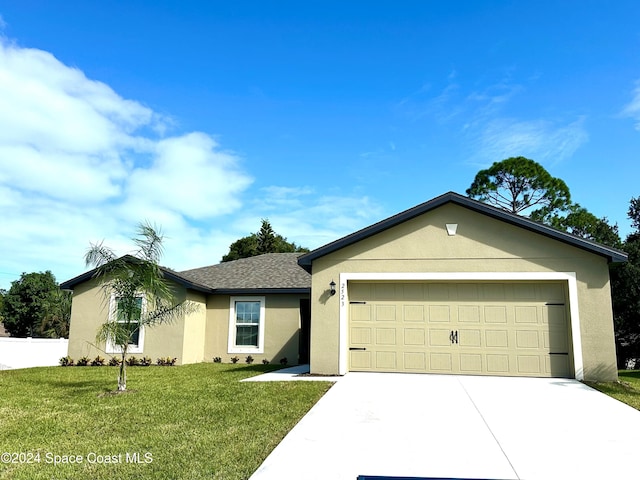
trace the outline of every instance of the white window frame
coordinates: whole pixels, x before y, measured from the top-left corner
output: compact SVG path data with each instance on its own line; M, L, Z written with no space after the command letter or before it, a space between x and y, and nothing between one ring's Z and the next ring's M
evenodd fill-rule
M265 311L265 296L230 296L229 316L228 353L233 354L235 353L260 354L264 353ZM236 345L236 313L235 308L236 302L260 302L260 315L258 327L258 346L240 346Z
M138 346L129 346L126 353L139 354L143 353L144 348L145 326L139 326ZM109 317L109 321L117 322L117 296L112 293L110 300ZM111 339L107 339L105 350L107 354L122 354L122 348L118 345L114 345ZM145 313L147 306L145 297L142 293L135 296L142 299L141 314Z

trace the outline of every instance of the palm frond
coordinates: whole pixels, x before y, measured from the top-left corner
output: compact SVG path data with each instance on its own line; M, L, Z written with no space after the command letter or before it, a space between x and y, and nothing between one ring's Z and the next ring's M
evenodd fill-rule
M89 267L99 267L107 264L111 262L117 258L113 250L103 244L103 241L95 244L91 244L85 255L85 264Z
M149 262L157 264L162 256L164 250L162 244L164 237L160 229L155 225L151 225L149 222L139 223L137 230L137 235L133 240L138 248L136 256Z

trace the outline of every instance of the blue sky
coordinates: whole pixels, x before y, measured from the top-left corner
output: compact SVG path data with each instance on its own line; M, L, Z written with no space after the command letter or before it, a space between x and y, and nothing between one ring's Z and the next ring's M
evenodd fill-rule
M630 198L640 195L640 3L635 1L440 1L295 1L110 1L0 1L0 288L6 288L24 272L51 270L61 282L85 271L83 256L90 243L103 240L120 253L128 253L136 224L143 219L160 224L167 238L164 264L179 270L217 263L234 240L258 230L261 218L268 218L277 232L311 249L451 190L464 194L478 170L512 155L531 157L568 184L574 201L617 224L623 236L631 230L626 214Z

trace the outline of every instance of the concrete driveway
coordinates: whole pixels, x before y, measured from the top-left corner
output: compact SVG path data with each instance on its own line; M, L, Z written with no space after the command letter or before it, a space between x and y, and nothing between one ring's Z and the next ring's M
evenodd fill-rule
M408 374L349 373L338 381L285 438L252 476L250 480L356 480L358 475L482 479L622 479L639 478L637 450L640 439L640 412L573 380Z

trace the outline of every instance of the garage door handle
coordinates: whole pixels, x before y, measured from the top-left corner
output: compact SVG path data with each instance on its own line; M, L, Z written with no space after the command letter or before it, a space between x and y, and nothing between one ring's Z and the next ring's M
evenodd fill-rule
M458 341L458 331L451 331L450 336L450 341L452 344L456 343L457 345Z
M350 347L349 350L354 351L364 351L367 349L364 347Z

